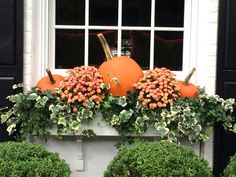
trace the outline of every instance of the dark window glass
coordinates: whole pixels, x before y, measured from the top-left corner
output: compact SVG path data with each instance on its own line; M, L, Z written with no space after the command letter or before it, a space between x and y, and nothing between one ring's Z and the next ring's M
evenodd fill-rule
M156 0L155 6L156 4L155 11L155 26L170 27L183 27L184 17L184 0Z
M182 66L183 48L183 32L171 32L157 31L159 32L155 32L154 53L154 63L155 67L165 67L171 69L171 70L180 71L182 70Z
M103 25L116 26L118 23L118 0L90 0L89 3L89 25Z
M121 49L121 55L124 56L131 56L131 51L132 49L130 35L130 31L126 30L123 30L122 33Z
M84 25L85 23L85 0L56 0L56 24L59 25Z
M98 32L99 33L103 33L103 34L106 39L106 40L112 51L112 52L114 56L117 50L117 31L113 30L105 30L101 31L95 30L90 30L89 33L89 65L96 66L100 66L106 59L104 51L97 37Z
M72 68L76 66L84 65L84 30L56 30L56 40L55 67L58 69L63 69Z
M132 49L131 50L131 58L132 58L144 69L149 69L150 59L150 32L148 31L130 31L130 41Z
M125 26L150 26L151 18L151 0L123 0L122 7L122 25Z

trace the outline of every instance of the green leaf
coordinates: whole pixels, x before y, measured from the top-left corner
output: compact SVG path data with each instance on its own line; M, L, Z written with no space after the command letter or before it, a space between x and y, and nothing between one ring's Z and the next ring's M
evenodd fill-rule
M12 95L7 97L7 100L8 98L11 102L15 103L20 102L22 101L24 97L23 98L23 93L19 93L19 94Z
M14 89L18 89L17 88L23 87L23 83L18 83L20 84L15 84L11 87Z
M166 136L169 132L169 128L166 127L166 123L164 122L157 122L154 124L154 128L155 127L157 131L160 135L162 137Z
M58 117L58 125L64 125L62 126L66 127L67 123L66 119L64 117L60 117L59 119Z
M80 113L80 118L83 120L89 119L93 117L93 112L90 110L86 109L82 109L82 111Z
M27 99L28 100L34 100L38 99L38 95L35 93L31 93Z
M102 83L100 86L101 89L104 90L109 90L110 89L110 85Z
M91 101L89 103L88 101L87 107L90 109L94 107L95 105L95 103Z
M1 117L1 124L5 123L9 118L10 117L9 113L4 113L6 114L2 114Z
M235 134L236 132L236 124L234 124L233 129L232 129Z
M112 126L116 125L120 125L121 121L120 123L120 117L117 115L113 115L112 117L112 121L111 119L110 123Z
M116 100L116 104L120 106L125 107L127 104L126 97L122 96L124 97L120 97Z
M128 110L122 110L119 115L119 116L121 120L121 122L127 122L128 120L128 118L129 120L133 113L133 110L131 109Z
M10 135L11 134L15 131L16 124L12 124L7 127L7 131Z
M96 136L96 135L93 130L89 129L85 130L82 131L82 136L88 137L92 137Z
M72 130L77 131L80 129L81 125L81 123L77 121L73 121L71 125Z

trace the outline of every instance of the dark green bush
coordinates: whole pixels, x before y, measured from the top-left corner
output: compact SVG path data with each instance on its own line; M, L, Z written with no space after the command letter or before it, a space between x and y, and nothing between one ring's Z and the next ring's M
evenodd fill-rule
M70 177L70 170L69 165L65 163L65 161L60 159L58 154L49 152L44 148L40 145L23 142L6 142L4 143L0 143L0 176L3 177Z
M221 176L226 177L236 177L236 154L234 155L230 158L230 160L228 164L224 170L223 175Z
M104 174L104 177L211 177L213 176L211 171L206 160L201 159L195 154L191 148L176 144L165 141L157 142L140 143L130 148L121 148L116 157L112 160Z

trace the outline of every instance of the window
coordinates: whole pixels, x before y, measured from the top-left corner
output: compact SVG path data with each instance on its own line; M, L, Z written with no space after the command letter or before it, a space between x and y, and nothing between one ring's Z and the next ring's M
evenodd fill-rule
M166 67L178 73L189 70L191 15L191 0L103 0L49 0L49 67L58 70L70 68L82 65L90 65L99 66L104 60L105 56L97 38L97 34L101 32L103 33L112 49L113 55L126 55L136 60L144 70L156 67Z

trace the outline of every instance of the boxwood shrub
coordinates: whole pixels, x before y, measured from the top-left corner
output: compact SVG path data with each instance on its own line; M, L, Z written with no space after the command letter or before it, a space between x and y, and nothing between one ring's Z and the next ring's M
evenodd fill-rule
M5 142L0 144L0 176L3 177L70 177L70 170L69 166L65 161L60 159L57 153L48 152L45 148L40 145L36 144L32 144L27 142Z
M130 148L122 147L114 159L112 160L104 173L104 177L213 177L212 172L206 160L201 159L195 154L191 148L181 145L165 141L158 141L156 142L152 142L140 143Z
M230 158L230 160L228 164L224 170L223 175L221 176L226 177L236 177L236 154L234 155Z

